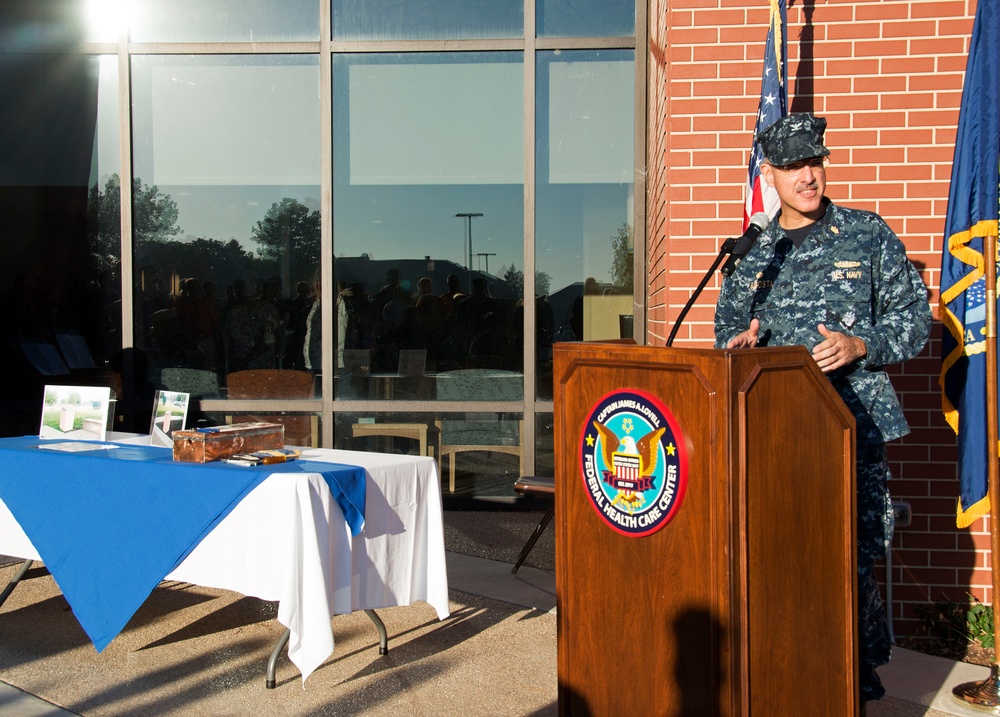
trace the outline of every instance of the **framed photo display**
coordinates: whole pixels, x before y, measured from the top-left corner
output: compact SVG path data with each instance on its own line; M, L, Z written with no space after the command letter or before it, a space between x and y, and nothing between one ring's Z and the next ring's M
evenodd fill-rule
M105 387L79 386L53 386L45 385L44 392L41 423L38 436L43 439L51 438L104 441L113 418L115 395L111 388Z
M172 447L173 443L172 433L176 430L181 430L185 429L190 397L190 393L185 393L161 390L156 392L150 428L150 444Z

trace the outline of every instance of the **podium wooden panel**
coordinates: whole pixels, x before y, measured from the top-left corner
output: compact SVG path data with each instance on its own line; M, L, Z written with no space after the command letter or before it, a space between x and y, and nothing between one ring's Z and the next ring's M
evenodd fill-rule
M644 347L623 342L558 344L554 347L559 714L564 715L665 715L678 717L808 715L815 717L857 715L854 418L803 347L733 351ZM580 468L582 432L593 405L609 391L632 388L655 395L676 418L688 452L687 492L672 521L650 536L629 537L608 527L590 503Z

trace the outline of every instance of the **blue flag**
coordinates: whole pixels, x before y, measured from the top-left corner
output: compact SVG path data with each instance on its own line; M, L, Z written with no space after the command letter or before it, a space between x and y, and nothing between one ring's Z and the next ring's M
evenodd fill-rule
M764 159L761 147L755 140L756 136L782 117L787 115L788 100L786 82L787 69L786 0L770 0L770 21L765 47L760 96L748 169L748 183L746 187L743 228L746 229L753 214L763 211L771 218L776 214L779 204L776 191L760 179L760 166Z
M979 0L970 46L960 112L945 229L945 245L942 258L940 316L943 326L941 385L944 415L958 437L960 492L957 519L958 527L966 527L990 511L987 473L989 461L997 459L997 449L986 444L986 380L997 381L997 376L986 376L986 319L985 241L997 241L1000 175L1000 0Z

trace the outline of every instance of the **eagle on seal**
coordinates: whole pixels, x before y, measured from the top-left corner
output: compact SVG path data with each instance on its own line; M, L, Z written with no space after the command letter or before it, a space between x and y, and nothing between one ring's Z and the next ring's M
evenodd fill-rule
M605 467L613 468L614 464L613 457L615 453L639 456L640 476L645 477L653 474L656 469L658 458L657 446L666 428L661 427L646 434L637 441L629 435L621 439L609 428L595 421L593 423L600 436L602 448L602 456ZM626 504L630 511L640 507L644 501L641 495L632 491L620 491L611 504L622 502Z

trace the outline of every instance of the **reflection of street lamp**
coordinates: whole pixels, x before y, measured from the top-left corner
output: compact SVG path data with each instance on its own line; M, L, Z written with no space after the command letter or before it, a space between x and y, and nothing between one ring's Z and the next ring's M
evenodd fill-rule
M476 256L481 257L486 257L486 265L485 272L489 275L488 262L490 256L496 256L496 253L477 253Z
M484 213L478 212L468 212L464 213L457 213L454 217L461 218L465 218L467 222L468 248L467 275L467 285L466 290L471 292L471 260L473 255L472 244L472 236L471 225L473 217L482 217Z

